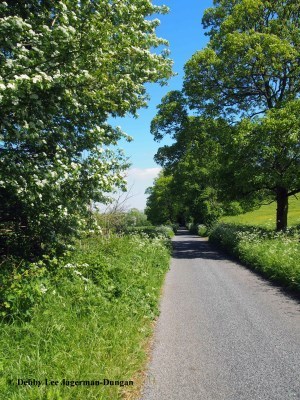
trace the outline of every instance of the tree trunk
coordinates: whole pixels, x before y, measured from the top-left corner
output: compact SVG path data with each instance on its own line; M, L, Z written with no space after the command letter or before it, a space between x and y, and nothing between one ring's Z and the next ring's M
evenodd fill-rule
M287 226L288 205L288 192L285 188L281 187L277 187L276 192L277 205L276 224L276 230L279 231L286 230Z

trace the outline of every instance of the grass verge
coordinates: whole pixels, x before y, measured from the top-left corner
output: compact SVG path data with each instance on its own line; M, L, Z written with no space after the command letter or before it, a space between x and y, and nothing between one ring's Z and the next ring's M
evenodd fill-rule
M300 293L300 267L299 263L300 255L300 246L299 241L300 237L300 233L296 228L284 233L271 232L262 228L231 224L220 223L213 228L210 233L209 241L235 257L253 269L260 272L268 278L284 286L294 290Z
M136 390L135 386L126 386L143 368L146 358L145 345L152 331L152 321L158 313L158 299L165 274L169 265L169 252L164 239L133 236L113 237L108 238L100 237L86 239L79 244L75 253L44 284L43 299L34 307L29 321L15 320L10 323L1 322L0 345L1 354L0 371L0 398L14 400L74 400L79 399L116 400L122 398L124 391ZM103 379L125 383L122 385L89 385L76 382L104 381ZM25 381L31 380L32 385L18 385L18 379ZM63 379L70 384L64 384ZM50 380L57 383L50 384Z

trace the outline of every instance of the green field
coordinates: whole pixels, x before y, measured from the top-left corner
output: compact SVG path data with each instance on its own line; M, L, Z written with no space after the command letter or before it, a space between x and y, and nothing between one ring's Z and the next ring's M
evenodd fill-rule
M259 209L243 214L235 216L230 216L222 217L221 220L222 222L239 224L248 225L259 226L270 229L275 229L276 209L276 202L268 205L262 205ZM291 197L289 200L288 225L289 227L297 225L300 225L300 196L297 200L295 197Z

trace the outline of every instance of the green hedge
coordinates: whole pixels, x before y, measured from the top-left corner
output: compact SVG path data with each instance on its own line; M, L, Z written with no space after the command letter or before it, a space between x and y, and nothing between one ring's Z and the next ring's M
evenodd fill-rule
M270 279L290 288L300 291L300 248L299 239L300 235L298 230L294 229L284 233L273 232L255 227L240 225L222 223L217 225L210 231L209 241L240 260L248 266L260 272Z
M204 237L208 236L208 229L206 225L202 224L195 224L189 223L187 226L188 229L191 234L195 234L201 236L199 237Z
M145 234L150 237L152 238L162 236L166 238L170 238L174 236L174 231L173 227L169 226L136 226L138 227L129 226L122 230L126 234Z

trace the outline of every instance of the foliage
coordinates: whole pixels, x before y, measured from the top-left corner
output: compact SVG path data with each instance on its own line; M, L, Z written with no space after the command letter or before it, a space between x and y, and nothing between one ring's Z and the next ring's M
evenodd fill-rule
M187 105L200 114L204 112L215 117L222 116L235 125L235 129L229 129L224 145L224 173L221 180L231 201L249 197L251 202L255 196L259 199L269 196L277 201L277 231L287 228L288 197L300 191L299 168L300 164L299 141L299 96L300 92L299 65L300 48L299 21L300 6L298 2L279 2L244 0L214 1L215 7L206 10L203 19L204 28L211 28L208 33L210 40L207 47L195 53L185 66L184 90Z
M145 82L164 82L171 74L171 64L166 51L152 50L168 43L156 36L155 29L159 24L159 20L148 18L153 14L167 12L166 7L156 7L148 0L127 0L122 2L100 1L89 1L75 2L70 0L52 1L26 1L0 2L0 103L0 166L1 240L6 252L30 259L52 251L62 253L67 238L72 237L85 228L91 201L105 201L105 195L116 186L124 187L123 170L128 166L122 151L112 149L119 139L127 136L118 128L114 128L106 123L109 116L123 116L127 113L135 114L137 109L146 105L147 96L144 86Z
M202 224L195 224L191 222L189 223L187 223L187 228L191 234L200 235L198 236L204 237L208 236L208 229L206 225Z
M273 108L279 108L287 102L296 98L300 90L300 78L299 53L300 49L299 22L300 5L297 1L279 2L256 0L238 0L220 1L216 0L212 8L206 9L203 19L203 26L208 29L209 43L206 48L195 53L186 65L184 87L188 97L190 107L198 109L204 109L218 113L222 112L227 116L231 113L236 114L245 113L249 116Z
M231 191L226 195L230 198L241 199L247 197L263 198L277 201L277 228L283 229L287 227L288 197L297 193L300 189L300 121L299 117L300 107L300 100L295 100L288 103L280 109L274 109L267 111L266 115L255 122L245 119L239 122L224 141L223 151L224 163L220 176L224 175L223 186L227 185L228 180L226 176L231 175ZM284 207L284 214L280 213L280 208Z
M198 235L202 237L206 237L208 232L207 226L203 225L204 224L200 224L198 225L198 229L197 231Z
M149 221L155 225L173 223L177 221L177 217L179 213L179 206L176 202L176 198L172 195L173 183L173 177L160 173L158 177L154 181L154 185L146 190L146 192L149 196L147 200L145 212Z
M187 221L191 219L196 223L212 224L223 214L235 214L251 210L263 201L272 200L277 201L276 229L281 231L287 228L288 198L300 191L300 141L299 96L300 92L299 65L300 50L299 19L300 5L296 2L278 2L243 0L215 1L213 7L205 11L202 24L208 29L209 43L203 50L196 52L186 64L183 90L170 92L163 98L151 125L151 130L155 139L159 141L169 134L174 141L172 145L160 147L154 159L165 168L165 175L172 177L174 189L169 192Z
M285 233L279 232L272 232L256 227L228 224L217 224L210 233L209 240L227 252L235 256L248 266L260 272L267 277L290 288L300 291L300 269L299 265L300 249L299 243L300 233L298 230L292 230Z
M128 227L132 227L147 226L152 224L148 221L145 213L134 208L126 212L121 210L114 210L101 213L96 211L94 215L98 225L100 228L102 233L106 234L113 233L124 232Z
M98 237L94 236L81 241L77 246L76 252L60 266L56 274L45 283L45 289L40 303L34 310L31 321L15 321L11 324L2 323L0 338L1 358L3 362L0 369L0 393L3 398L12 399L32 399L42 398L72 400L84 398L102 400L109 399L120 399L124 388L116 386L83 386L73 388L61 385L52 387L43 385L30 387L6 383L10 379L14 384L18 378L29 377L44 381L45 377L52 380L102 380L106 378L112 380L133 380L135 389L140 384L136 373L142 369L146 360L145 343L152 330L153 319L158 313L158 299L165 273L169 264L169 252L160 239L141 238L137 236L109 237Z
M150 223L147 219L147 215L142 211L137 210L139 209L133 208L127 212L126 215L126 226L145 226L150 225Z
M167 135L171 136L174 141L171 145L160 147L155 157L156 161L164 167L164 175L169 177L168 190L165 190L165 196L172 199L172 204L178 204L176 214L172 217L183 223L191 219L197 222L211 224L222 212L222 205L218 198L218 194L216 189L221 152L220 141L218 137L219 131L223 131L228 126L223 119L214 120L210 118L188 115L187 99L181 92L172 91L165 96L158 107L158 111L151 123L151 131L157 141L161 140ZM153 210L157 202L153 195L150 205ZM153 189L155 193L155 186L159 183L156 181Z
M27 263L22 260L10 259L8 258L1 263L0 286L0 314L3 319L10 321L21 319L30 319L34 308L38 303L47 289L45 285L48 280L48 275L45 262L40 261L37 263Z
M160 237L165 239L169 239L173 237L174 235L174 231L173 226L152 226L146 225L148 226L128 226L128 227L124 229L124 233L127 234L139 234L143 236L141 237L148 236L151 238Z

